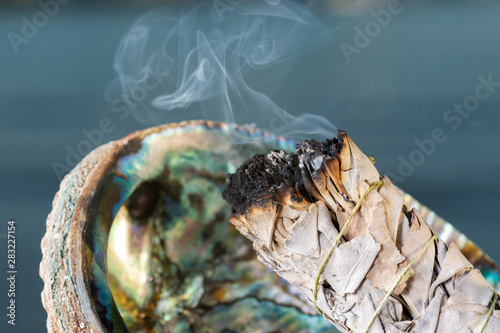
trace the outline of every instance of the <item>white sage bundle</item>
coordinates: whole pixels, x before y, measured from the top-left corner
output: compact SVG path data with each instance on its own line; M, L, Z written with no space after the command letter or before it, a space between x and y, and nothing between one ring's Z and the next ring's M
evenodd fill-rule
M231 222L243 235L252 240L260 261L302 291L324 317L343 332L500 332L500 309L496 292L453 243L449 246L442 242L415 209L411 210L404 204L402 193L385 177L381 178L371 160L361 152L344 131L339 131L338 138L321 143L316 141L297 144L297 154L274 151L266 155L256 155L241 166L235 174L228 176L224 197L232 206Z

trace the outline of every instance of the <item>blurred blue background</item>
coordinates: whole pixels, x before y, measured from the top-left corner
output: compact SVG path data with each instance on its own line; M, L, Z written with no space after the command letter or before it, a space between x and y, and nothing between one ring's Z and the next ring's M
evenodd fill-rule
M390 174L398 185L451 222L499 262L500 149L500 3L493 1L402 1L394 6L389 22L376 14L390 7L382 2L372 14L364 1L346 8L343 3L324 0L310 3L310 8L332 27L340 26L327 45L295 60L292 65L256 72L254 80L257 89L268 94L277 104L293 114L309 112L323 115L339 128L346 130L364 152L375 157L380 172ZM6 245L7 221L14 218L17 223L17 318L15 327L6 324L7 286L5 277L0 279L0 331L36 332L45 330L45 315L40 298L43 285L38 273L41 258L40 241L45 231L45 220L64 171L54 171L54 161L65 166L68 146L75 149L85 137L82 131L96 129L103 118L111 119L116 128L103 136L102 143L121 138L131 132L154 125L141 123L131 116L123 120L117 117L104 97L107 85L116 77L112 67L115 52L122 36L140 15L160 5L179 7L175 2L70 1L60 5L57 12L26 38L22 30L27 20L32 22L47 1L4 2L0 6L0 262L1 276L6 276ZM200 118L200 114L189 113L164 118L168 121ZM453 112L453 104L465 104L471 111ZM430 143L434 130L439 142ZM415 141L428 143L420 149Z

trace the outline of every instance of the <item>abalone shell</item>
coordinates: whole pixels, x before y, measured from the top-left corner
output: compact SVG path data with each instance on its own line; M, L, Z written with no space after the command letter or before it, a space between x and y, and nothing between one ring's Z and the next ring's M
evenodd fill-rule
M45 286L41 297L48 315L47 327L50 332L281 332L335 332L335 328L316 314L312 306L292 288L256 260L251 244L227 223L229 208L221 196L226 174L234 172L243 161L258 152L264 153L274 149L293 150L294 142L250 128L221 123L195 121L157 127L134 133L121 140L100 147L90 154L63 180L47 222L47 232L42 241L43 259L40 270Z

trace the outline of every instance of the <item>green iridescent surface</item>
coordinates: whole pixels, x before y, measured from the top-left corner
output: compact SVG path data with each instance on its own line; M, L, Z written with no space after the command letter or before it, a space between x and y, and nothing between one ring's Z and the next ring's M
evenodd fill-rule
M209 129L197 126L153 133L145 138L129 152L125 153L109 175L110 179L102 188L102 195L114 200L101 200L95 225L87 231L89 250L88 262L92 269L92 279L98 301L108 309L109 321L114 322L117 318L113 310L115 306L130 331L137 332L277 332L336 332L336 328L321 317L300 293L256 260L252 244L238 233L228 222L229 208L221 196L227 174L234 172L243 161L258 152L265 153L273 149L292 150L295 143L256 131L226 127ZM248 143L234 145L227 140L238 133L237 141L247 137ZM109 284L115 304L105 290ZM121 328L111 327L117 332Z

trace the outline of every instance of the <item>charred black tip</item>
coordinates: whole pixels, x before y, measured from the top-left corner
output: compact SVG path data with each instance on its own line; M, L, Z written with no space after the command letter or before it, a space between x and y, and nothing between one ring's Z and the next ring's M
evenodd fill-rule
M267 197L274 197L277 193L278 189L283 186L289 186L299 196L310 202L316 201L314 197L307 189L305 182L313 182L302 164L298 161L304 159L307 161L311 161L319 155L334 157L338 154L342 146L343 137L346 133L339 130L339 138L327 139L323 143L315 140L305 141L296 145L296 154L282 151L273 151L266 155L260 154L255 155L246 161L238 168L234 174L227 175L226 180L226 188L222 193L222 197L232 206L231 215L244 213L250 205L254 204L260 200Z

